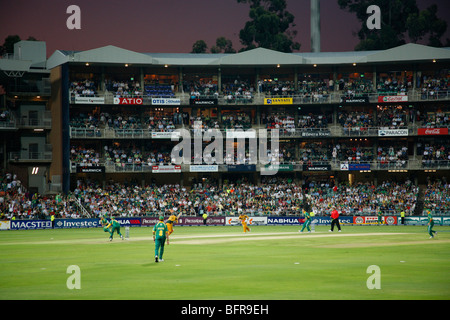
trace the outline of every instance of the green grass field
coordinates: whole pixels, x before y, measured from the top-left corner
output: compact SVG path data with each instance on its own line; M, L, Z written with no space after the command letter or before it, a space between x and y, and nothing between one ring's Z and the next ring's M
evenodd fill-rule
M240 226L214 227L186 227L176 226L169 245L165 248L164 262L154 263L154 244L151 237L151 228L130 228L130 240L121 240L116 236L112 242L108 242L108 234L99 229L71 229L8 231L0 231L0 298L5 299L21 300L28 299L75 299L192 300L315 300L330 299L349 300L396 299L405 300L422 299L445 300L450 299L450 227L436 225L435 230L440 231L435 239L429 239L425 226L343 226L343 233L330 233L327 226L318 226L315 233L298 233L299 226L254 226L250 234L243 234ZM80 268L80 289L68 289L67 280L73 275L66 270L73 264ZM379 267L380 289L368 289L367 279L373 275L366 271L371 264Z

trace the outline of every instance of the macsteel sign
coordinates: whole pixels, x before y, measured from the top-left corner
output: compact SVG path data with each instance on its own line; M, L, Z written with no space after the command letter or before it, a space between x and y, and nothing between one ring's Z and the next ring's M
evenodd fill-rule
M52 224L50 220L14 220L16 221L11 221L10 226L11 230L23 230L42 229L47 229L52 228Z

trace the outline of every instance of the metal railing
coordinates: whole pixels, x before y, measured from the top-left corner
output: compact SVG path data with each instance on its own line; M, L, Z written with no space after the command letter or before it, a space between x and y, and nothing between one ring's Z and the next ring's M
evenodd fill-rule
M238 99L234 98L230 99L228 94L202 95L195 98L206 99L217 99L217 105L241 104L246 105L264 105L264 99L275 98L292 98L292 104L350 104L355 105L363 103L375 103L379 102L378 98L382 96L388 95L401 97L405 97L406 101L411 102L429 101L450 100L450 91L423 91L419 88L410 89L406 92L393 94L394 93L375 92L359 94L355 94L350 96L346 95L345 92L331 92L322 94L306 93L299 93L288 95L271 95L270 93L260 92L254 93L249 97L242 97ZM87 95L79 95L80 97L103 98L105 104L114 104L115 93L106 91L95 94ZM143 94L141 95L127 95L126 98L141 98L143 105L151 105L152 98L168 98L163 95L157 95L155 96ZM180 105L189 105L192 97L189 93L181 92L177 92L173 98L180 99ZM69 91L70 102L75 104L75 96Z

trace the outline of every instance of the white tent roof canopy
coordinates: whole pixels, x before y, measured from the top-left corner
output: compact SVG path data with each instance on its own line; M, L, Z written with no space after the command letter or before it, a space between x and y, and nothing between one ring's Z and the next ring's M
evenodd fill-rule
M47 68L51 69L66 62L85 63L141 65L166 66L259 66L283 66L332 65L359 63L373 64L395 62L430 62L434 60L450 60L450 48L437 48L412 43L385 50L341 52L310 52L284 53L262 48L258 48L238 53L220 54L170 53L140 53L124 49L111 45L85 51L70 51L58 50L47 60Z

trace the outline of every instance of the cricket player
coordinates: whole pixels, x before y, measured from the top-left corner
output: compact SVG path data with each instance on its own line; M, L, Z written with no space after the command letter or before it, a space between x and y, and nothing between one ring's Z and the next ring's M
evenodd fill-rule
M155 243L155 262L163 261L164 246L167 239L167 245L169 245L169 235L167 226L164 222L164 218L165 217L161 216L159 218L159 222L154 226L153 231L153 239Z
M430 236L430 239L434 237L437 232L433 230L434 222L433 217L432 219L431 211L429 210L427 210L428 224L427 222L428 228L428 232Z
M173 233L173 225L174 223L178 223L178 219L176 215L173 212L166 222L167 227L169 235Z
M108 232L109 231L107 227L106 227L109 223L107 219L107 215L106 214L101 218L100 222L103 228L104 232Z
M307 228L308 232L311 232L310 226L311 222L311 217L310 213L309 213L305 210L303 210L303 214L305 218L305 220L300 231L301 232L303 232L304 229Z
M244 214L240 214L239 219L240 220L243 227L243 230L245 234L248 230L250 233L250 229L247 225L247 222L248 216Z
M121 238L123 240L124 238L120 231L120 223L112 216L110 221L108 225L104 228L108 229L111 227L110 231L110 236L109 240L112 241L114 232L116 231L117 233Z
M377 221L378 225L383 224L382 217L382 212L383 211L379 210L377 216Z

